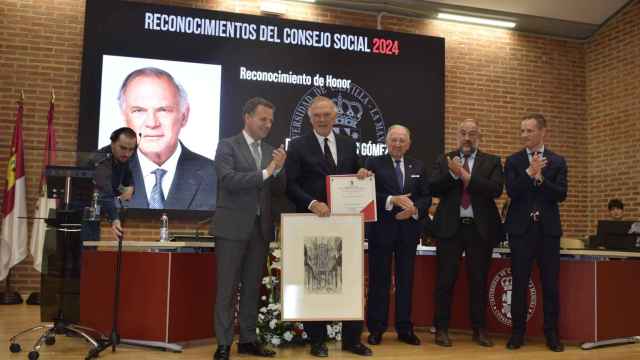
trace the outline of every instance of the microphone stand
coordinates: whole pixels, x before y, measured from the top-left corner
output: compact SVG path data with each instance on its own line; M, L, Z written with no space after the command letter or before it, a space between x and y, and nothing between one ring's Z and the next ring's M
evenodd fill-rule
M91 350L86 359L97 358L101 352L110 347L111 347L112 352L116 352L116 348L120 343L120 337L118 331L118 316L120 297L120 288L122 264L122 251L124 238L123 234L117 237L117 243L118 243L116 255L115 280L115 285L113 306L112 329L108 340L102 341L99 347ZM124 228L124 224L126 215L126 207L124 207L120 198L116 197L113 201L121 224Z

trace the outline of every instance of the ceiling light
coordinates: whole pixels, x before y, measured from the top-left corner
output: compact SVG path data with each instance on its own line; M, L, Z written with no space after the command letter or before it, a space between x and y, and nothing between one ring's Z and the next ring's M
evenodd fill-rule
M516 22L484 18L469 16L461 15L446 13L438 13L437 18L444 20L449 20L461 22L500 27L507 28L513 28L516 26Z

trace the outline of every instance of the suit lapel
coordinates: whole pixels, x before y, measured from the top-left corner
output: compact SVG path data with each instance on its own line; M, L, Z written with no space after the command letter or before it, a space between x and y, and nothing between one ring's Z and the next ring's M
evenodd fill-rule
M133 175L134 193L130 202L132 207L149 208L145 184L141 168L137 154L137 152L130 161L130 167Z
M234 141L239 151L244 159L248 164L254 168L256 168L255 161L250 148L242 132L237 135ZM262 156L262 162L264 162L264 156Z
M485 159L484 154L478 150L477 150L473 165L471 169L471 173L473 173L476 169L480 169Z
M178 160L178 164L175 175L165 202L165 208L186 209L188 208L201 183L202 179L198 170L199 169L190 169L193 165L190 158L190 151L183 146L182 152ZM185 174L190 174L193 176L188 176Z
M310 156L316 157L320 159L319 163L322 164L322 168L325 174L329 174L330 173L327 165L324 159L323 150L321 148L316 136L313 132L307 136L307 146L310 150ZM336 140L337 143L337 137Z

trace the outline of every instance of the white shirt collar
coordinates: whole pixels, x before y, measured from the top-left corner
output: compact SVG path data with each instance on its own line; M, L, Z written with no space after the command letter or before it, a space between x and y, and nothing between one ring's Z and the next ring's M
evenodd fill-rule
M182 151L182 147L180 142L178 142L176 149L172 155L163 164L159 166L149 159L138 149L138 156L143 176L148 174L158 168L161 168L170 172L175 170L177 163Z
M543 143L539 148L540 149L532 149L526 148L526 151L529 156L532 156L533 152L537 151L541 153L544 153L545 147Z
M319 135L315 130L313 132L319 142L323 147L324 145L324 140L325 136L323 136ZM330 144L331 143L336 143L335 136L333 130L331 130L330 133L326 138L328 138Z
M248 145L250 146L255 142L257 142L260 146L261 140L257 140L253 139L243 128L242 133Z

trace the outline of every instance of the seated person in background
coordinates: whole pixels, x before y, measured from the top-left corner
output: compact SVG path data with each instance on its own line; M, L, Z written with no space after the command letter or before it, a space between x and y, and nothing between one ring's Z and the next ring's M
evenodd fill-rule
M622 221L624 216L624 206L623 202L619 199L615 198L616 199L611 199L608 203L608 207L610 218L611 220L618 221Z
M618 221L622 221L624 216L624 204L619 198L615 198L608 201L609 220ZM603 243L603 239L599 239L597 235L592 235L588 237L589 243L589 247L593 248L602 249L606 249Z

